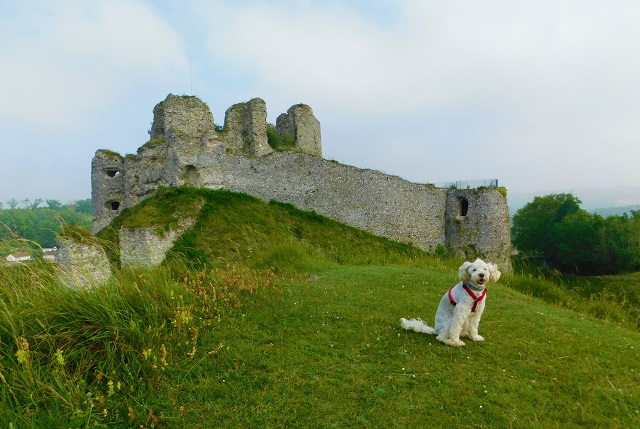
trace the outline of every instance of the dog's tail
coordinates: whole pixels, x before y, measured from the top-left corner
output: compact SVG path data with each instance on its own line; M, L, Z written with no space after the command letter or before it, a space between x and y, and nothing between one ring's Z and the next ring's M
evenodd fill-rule
M428 334L435 334L435 329L428 326L425 322L420 319L412 319L408 320L404 318L400 318L402 328L408 330L412 330L416 332Z

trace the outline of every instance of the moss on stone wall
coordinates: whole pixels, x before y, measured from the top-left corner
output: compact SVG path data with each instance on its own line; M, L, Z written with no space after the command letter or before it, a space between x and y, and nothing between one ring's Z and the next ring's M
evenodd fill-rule
M166 141L165 137L160 137L158 138L152 139L150 140L140 147L138 151L142 150L143 149L151 149L165 143Z
M105 149L101 149L96 152L96 156L103 156L111 159L115 161L121 161L124 159L123 156L116 152L109 150Z

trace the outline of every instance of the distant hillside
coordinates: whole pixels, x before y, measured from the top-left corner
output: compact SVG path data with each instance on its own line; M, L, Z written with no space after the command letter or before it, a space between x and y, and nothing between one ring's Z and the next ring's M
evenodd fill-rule
M67 206L58 206L54 209L48 208L13 208L0 210L0 258L20 248L27 249L37 249L39 254L41 253L38 247L48 248L56 246L56 236L60 231L62 225L74 223L85 228L89 229L92 221L92 215L87 212L80 211L77 206Z
M640 205L631 205L633 206L616 207L604 208L600 208L592 210L592 212L600 215L604 217L620 215L626 214L631 216L631 211L640 211Z
M424 252L411 245L394 242L310 212L300 210L291 205L273 201L267 202L245 194L201 188L180 187L176 188L163 188L133 208L124 210L109 226L98 233L98 237L113 243L117 243L119 227L155 227L159 234L176 226L179 218L196 217L196 223L177 241L167 257L168 262L186 261L189 266L218 265L241 262L257 268L309 265L331 262L356 265L374 263L378 264L401 263L427 256ZM116 251L112 251L110 256L115 263L120 262ZM114 249L118 246L107 246Z

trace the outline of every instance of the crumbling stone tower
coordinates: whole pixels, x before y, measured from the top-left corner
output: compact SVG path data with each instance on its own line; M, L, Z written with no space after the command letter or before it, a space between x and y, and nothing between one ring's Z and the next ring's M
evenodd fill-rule
M269 145L267 137L267 112L265 100L256 98L244 103L240 103L232 106L225 112L224 131L224 140L225 144L232 152L236 153L245 154L249 156L264 156L274 151Z
M93 232L97 232L110 223L113 218L122 210L125 199L124 166L124 159L120 154L107 150L98 150L95 155L92 161L92 193L94 212Z
M155 107L153 111L154 118L150 132L150 140L138 149L137 154L124 156L108 150L98 150L92 162L92 193L94 209L93 231L96 232L108 225L124 208L131 207L152 193L160 186L174 187L182 185L205 186L201 173L214 147L223 146L227 155L252 158L267 156L275 151L268 143L267 128L279 128L267 123L266 102L259 98L233 105L226 111L223 130L216 131L213 116L208 106L196 97L170 95ZM278 117L278 123L282 122L280 138L290 137L294 144L289 150L322 157L320 125L309 106L299 104L290 108L288 112Z
M505 188L490 188L475 189L447 189L445 216L445 228L446 246L449 252L466 260L473 259L478 256L486 255L494 258L495 263L499 259L495 255L500 255L500 261L508 260L511 249L510 230L510 221Z
M289 138L294 140L300 151L312 155L322 157L322 153L320 133L320 123L314 116L309 106L302 104L297 104L288 109L287 113L281 114L276 121L276 130L281 139Z

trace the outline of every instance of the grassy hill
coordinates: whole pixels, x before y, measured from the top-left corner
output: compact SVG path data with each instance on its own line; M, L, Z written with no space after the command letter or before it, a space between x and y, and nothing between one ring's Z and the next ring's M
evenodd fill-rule
M399 317L419 317L432 322L440 297L456 281L458 261L429 257L411 247L390 242L289 206L226 192L172 189L123 214L114 224L157 226L160 231L177 223L178 210L195 213L195 207L202 206L194 232L176 244L166 266L150 271L119 270L112 283L83 292L66 288L55 281L55 267L40 265L0 268L0 427L133 427L138 428L299 427L303 428L358 427L380 428L429 427L551 428L596 427L619 428L640 427L640 368L638 364L639 330L568 309L519 293L519 277L506 276L488 289L487 307L479 328L486 341L459 348L444 346L433 337L399 329ZM536 279L527 279L525 291L530 294ZM101 238L115 239L107 230Z
M279 271L298 271L330 263L347 264L373 264L408 263L427 257L424 253L412 246L397 243L342 224L311 212L302 211L289 204L272 201L268 203L248 195L219 190L186 187L182 188L162 188L153 196L131 210L125 210L113 223L110 228L105 228L98 236L111 243L117 243L117 233L122 225L129 227L155 227L159 232L176 227L180 217L196 217L196 224L177 242L167 258L167 264L187 262L191 267L199 268L205 265L223 266L232 263L238 263L255 268L267 268ZM112 255L114 263L119 264L115 251Z

